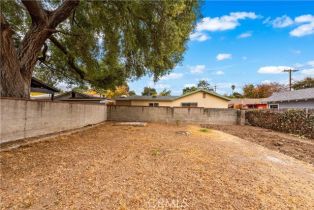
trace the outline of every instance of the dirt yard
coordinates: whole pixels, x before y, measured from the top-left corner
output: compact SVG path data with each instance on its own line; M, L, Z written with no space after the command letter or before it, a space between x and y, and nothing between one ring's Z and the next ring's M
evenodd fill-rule
M257 127L250 126L228 125L206 125L206 127L222 131L249 141L254 142L261 145L273 150L277 151L295 158L309 163L314 165L314 139L309 139L303 138L303 139L295 135L285 134L283 133Z
M39 209L193 209L314 209L314 167L309 164L253 143L219 131L203 129L197 126L183 126L150 124L146 127L112 126L110 122L78 133L65 136L55 137L47 141L36 143L1 153L1 209L18 209L22 208ZM191 135L178 134L177 131L190 131Z

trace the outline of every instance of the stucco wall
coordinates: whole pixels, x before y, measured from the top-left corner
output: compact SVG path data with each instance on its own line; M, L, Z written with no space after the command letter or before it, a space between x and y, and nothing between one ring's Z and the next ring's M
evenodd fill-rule
M157 122L163 122L174 123L178 121L186 123L221 124L240 124L241 116L242 116L242 123L244 123L244 116L245 115L241 115L240 111L232 109L224 109L202 108L195 107L193 108L171 107L158 107L136 106L108 106L107 111L108 109L108 120L115 121L134 121Z
M207 93L205 93L205 99L203 96L203 92L197 92L197 93L180 98L174 101L168 101L170 102L164 101L157 101L159 100L153 101L131 101L131 105L134 106L148 106L150 102L151 103L159 103L159 107L160 106L181 107L181 103L186 102L197 103L198 107L213 108L228 108L228 101L212 95ZM120 102L119 105L123 105Z
M106 105L79 103L56 102L44 101L24 100L0 98L1 112L1 120L0 131L1 143L24 138L37 136L81 127L91 124L100 123L98 122L106 121L107 117Z

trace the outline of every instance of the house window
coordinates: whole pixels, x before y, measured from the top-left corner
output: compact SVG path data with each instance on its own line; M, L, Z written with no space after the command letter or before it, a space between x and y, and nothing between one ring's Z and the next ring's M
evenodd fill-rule
M271 109L278 109L279 107L279 105L277 104L270 104L269 107Z
M199 105L197 103L193 102L188 102L184 103L181 103L181 106L184 107L196 107Z
M206 98L206 93L203 93L203 98Z
M159 105L159 103L149 103L149 106L152 107L158 107Z

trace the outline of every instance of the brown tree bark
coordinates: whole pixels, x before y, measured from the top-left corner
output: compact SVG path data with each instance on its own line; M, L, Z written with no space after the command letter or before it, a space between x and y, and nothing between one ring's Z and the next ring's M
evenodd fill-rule
M0 20L1 26L0 39L1 37L0 56L1 61L0 66L1 73L0 82L0 96L3 97L30 98L30 86L32 73L37 61L38 56L46 40L51 36L58 24L59 24L68 18L71 14L74 8L78 6L80 0L67 0L58 8L54 11L45 11L38 1L21 0L32 19L32 24L17 50L14 46L12 36L14 32L11 30L10 26L1 13L1 18Z

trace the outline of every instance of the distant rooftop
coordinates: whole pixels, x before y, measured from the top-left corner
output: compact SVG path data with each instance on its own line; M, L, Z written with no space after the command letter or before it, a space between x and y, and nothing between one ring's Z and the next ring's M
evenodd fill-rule
M135 95L137 96L120 97L116 98L116 100L121 100L119 101L127 100L125 101L134 100L146 100L144 101L149 100L147 101L151 100L168 101L172 101L179 97L180 96L139 96Z
M271 96L263 101L268 102L285 101L304 100L314 99L314 88L309 88L305 89L291 91L288 91L275 93Z
M188 93L181 96L135 96L121 97L115 98L115 100L124 101L136 100L141 101L151 101L149 100L154 101L173 101L177 99L182 98L189 95L199 92L204 92L209 94L220 98L225 100L229 101L230 99L212 91L202 90L204 89L198 89L200 90L193 91Z
M236 99L231 99L231 101L229 101L229 104L264 104L267 102L264 102L265 98L238 98Z

